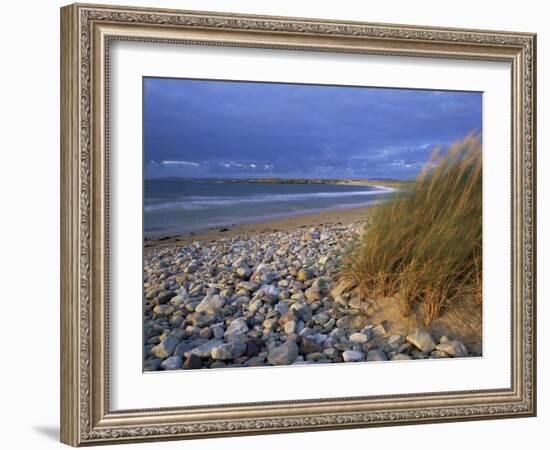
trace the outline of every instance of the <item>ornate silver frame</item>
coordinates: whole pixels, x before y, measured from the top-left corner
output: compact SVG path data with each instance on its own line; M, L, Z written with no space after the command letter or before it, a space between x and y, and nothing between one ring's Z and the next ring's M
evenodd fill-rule
M320 430L344 428L532 416L536 415L535 256L536 215L535 206L535 144L536 35L527 33L441 28L198 12L76 4L61 8L61 323L61 441L74 446L155 440ZM509 389L314 400L133 411L110 411L108 394L107 272L108 148L107 72L110 42L116 39L316 51L507 61L512 65L512 261L512 384Z

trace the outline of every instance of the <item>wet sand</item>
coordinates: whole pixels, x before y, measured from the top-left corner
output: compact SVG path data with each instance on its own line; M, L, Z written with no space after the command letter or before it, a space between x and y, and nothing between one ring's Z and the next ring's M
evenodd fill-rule
M208 242L215 241L222 238L230 238L242 236L253 236L265 233L281 231L293 231L305 228L331 224L336 224L347 225L353 223L365 222L368 218L372 209L372 206L365 207L342 209L321 212L313 214L291 216L286 218L260 222L234 225L229 225L225 227L217 227L205 232L163 237L158 239L146 239L145 244L145 249L183 245L195 241L204 241Z

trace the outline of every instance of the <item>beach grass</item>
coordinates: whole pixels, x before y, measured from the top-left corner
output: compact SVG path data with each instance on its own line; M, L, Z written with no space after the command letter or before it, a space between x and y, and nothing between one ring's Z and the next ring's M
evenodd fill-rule
M427 326L457 299L471 296L480 304L482 300L481 250L482 246L482 151L481 136L473 131L462 141L455 142L444 155L441 148L436 149L412 188L399 191L393 200L376 205L373 209L370 221L358 243L344 260L340 278L367 299L392 296L399 298L401 313L407 317L415 305L422 306L423 321Z

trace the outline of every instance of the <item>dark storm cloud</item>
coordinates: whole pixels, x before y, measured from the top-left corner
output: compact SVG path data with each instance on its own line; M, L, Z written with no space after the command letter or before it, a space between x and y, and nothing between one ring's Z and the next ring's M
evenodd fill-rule
M210 177L263 177L267 176L323 178L412 178L418 173L434 148L462 138L474 128L481 130L482 116L482 95L478 93L262 83L230 82L145 78L144 83L144 145L145 173L147 177L181 176Z

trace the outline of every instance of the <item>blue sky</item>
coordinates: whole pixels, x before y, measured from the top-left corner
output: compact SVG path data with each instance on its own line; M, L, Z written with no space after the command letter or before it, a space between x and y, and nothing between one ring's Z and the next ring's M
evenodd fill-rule
M217 81L178 79L144 78L144 172L146 178L177 177L216 177L246 178L263 177L364 179L369 178L413 179L420 171L435 146L447 146L466 135L473 129L482 130L482 93L399 89Z

